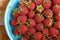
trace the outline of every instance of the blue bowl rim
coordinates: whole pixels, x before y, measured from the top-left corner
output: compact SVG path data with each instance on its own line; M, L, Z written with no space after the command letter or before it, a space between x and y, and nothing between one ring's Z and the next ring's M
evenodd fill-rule
M10 0L9 2L6 9L4 17L4 22L6 33L7 33L9 38L11 39L9 40L13 40L13 39L10 34L8 29L7 28L7 21L6 23L7 17L6 19L7 15L7 10L9 9L8 5L9 6L11 2Z
M12 0L10 0L7 6L4 16L4 22L6 33L7 33L9 38L11 39L9 40L15 40L11 37L13 36L11 35L8 28L7 27L7 20L6 22L7 18L6 19L7 15L7 10L9 9L9 5L10 7L12 2L13 4L13 0ZM18 1L16 0L14 0L14 1Z

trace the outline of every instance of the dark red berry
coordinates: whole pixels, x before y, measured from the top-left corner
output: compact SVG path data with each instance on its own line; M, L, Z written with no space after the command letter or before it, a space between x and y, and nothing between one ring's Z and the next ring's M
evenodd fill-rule
M57 30L57 29L53 27L49 29L50 35L53 35L54 36L59 34L59 30Z
M19 21L17 22L26 22L27 20L27 16L18 16L17 20Z
M38 23L42 22L43 20L44 22L44 18L42 14L36 14L35 17L35 21Z
M36 23L35 29L38 31L42 31L43 29L43 24L41 23L37 24Z
M28 27L25 25L21 24L19 27L19 29L18 29L20 34L24 34L28 31Z
M51 0L44 0L43 2L43 6L45 9L49 9L51 6Z
M11 25L14 26L16 26L17 20L16 19L12 19L11 21Z

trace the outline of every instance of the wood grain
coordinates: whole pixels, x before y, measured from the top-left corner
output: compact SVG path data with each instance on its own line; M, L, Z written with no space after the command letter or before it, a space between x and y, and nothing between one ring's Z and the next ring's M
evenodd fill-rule
M5 9L7 5L9 0L0 0L0 10L5 10Z
M10 0L0 0L0 19L3 19L5 10L7 5L9 1Z
M5 28L2 24L0 27L0 40L9 40L9 39L5 30Z
M5 10L7 5L9 1L10 0L0 0L0 19L0 23L4 23L2 22L1 22L3 19ZM0 25L0 40L9 40L9 39L5 30L5 26L4 25Z

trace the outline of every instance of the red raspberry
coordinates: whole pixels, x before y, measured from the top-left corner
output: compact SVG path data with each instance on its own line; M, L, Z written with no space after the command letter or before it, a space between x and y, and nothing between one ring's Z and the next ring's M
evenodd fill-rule
M19 34L18 29L18 27L16 27L15 29L14 27L13 33L17 35Z
M34 19L35 19L36 22L39 23L43 21L44 19L43 15L41 14L36 14Z
M28 38L24 37L19 40L28 40Z
M20 10L18 12L19 15L27 15L28 13L28 8L26 6L20 5Z
M51 6L51 0L44 0L43 2L43 6L45 9L49 9Z
M48 9L44 11L44 16L47 18L52 18L53 17L53 13L51 9Z
M35 9L35 5L34 2L30 1L28 5L28 7L30 10L34 10Z
M34 19L28 19L28 21L27 26L30 27L34 27L36 24Z
M54 19L57 21L60 21L60 13L54 15Z
M60 5L54 5L52 9L54 12L56 14L60 12Z
M48 28L44 28L43 33L47 35L49 35L49 31Z
M43 37L42 40L49 40L47 37Z
M30 40L36 40L34 38L30 38Z
M54 27L58 28L59 30L60 28L60 22L58 21L54 23Z
M12 19L11 21L11 25L14 26L16 26L17 20L16 19Z
M35 16L35 12L31 11L28 13L28 17L31 18Z
M60 40L60 32L57 37L58 37L58 40Z
M41 13L45 10L44 9L42 5L37 5L37 9L36 7L37 12Z
M36 31L34 28L29 28L28 33L29 36L33 35Z
M59 30L57 30L57 29L53 27L49 29L50 35L53 35L54 36L59 34Z
M42 33L40 32L36 32L35 35L35 39L37 40L41 40L42 36Z
M21 2L21 4L26 5L29 9L30 10L34 10L35 8L35 3L30 0L29 1L23 0L25 1Z
M27 20L27 16L18 16L17 20L19 21L17 22L26 22Z
M29 35L27 33L23 35L25 37L29 39Z
M41 23L37 24L36 23L35 29L38 31L42 31L43 29L43 24Z
M53 4L60 4L60 0L53 0Z
M21 24L19 27L19 29L18 29L20 34L24 34L28 31L28 27L25 25Z
M41 4L43 1L44 0L34 0L34 1L36 4L37 5Z
M43 22L43 24L47 27L51 27L52 25L52 19L45 19Z
M12 14L13 18L17 18L19 16L18 13L14 13Z

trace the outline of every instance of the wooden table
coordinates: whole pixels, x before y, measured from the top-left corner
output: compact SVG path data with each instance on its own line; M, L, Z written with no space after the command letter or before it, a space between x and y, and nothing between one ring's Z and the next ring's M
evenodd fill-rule
M5 28L2 24L0 27L0 40L9 40L9 39L5 30Z
M2 22L1 22L3 19L4 13L7 5L9 1L10 0L0 0L0 20L1 20L0 23L0 40L9 40L9 39L5 30L5 29L4 25L1 25L1 23L4 23Z

